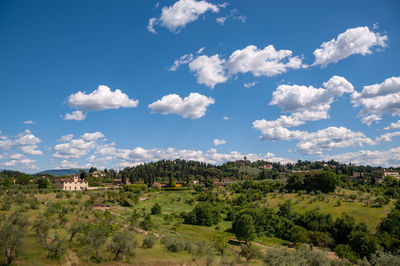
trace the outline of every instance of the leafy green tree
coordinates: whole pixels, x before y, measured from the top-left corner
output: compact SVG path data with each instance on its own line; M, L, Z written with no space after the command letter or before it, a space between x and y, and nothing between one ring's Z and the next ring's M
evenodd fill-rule
M97 260L99 259L98 252L99 248L103 246L106 242L107 238L107 231L103 224L94 225L92 224L90 225L89 225L85 235L81 238L81 242L89 248L96 251L95 252L95 259Z
M151 209L151 214L154 215L160 215L161 213L161 205L157 203L155 203L155 204Z
M0 247L3 251L7 259L7 264L11 264L18 256L19 253L22 248L23 244L23 239L25 235L27 226L30 225L27 216L20 211L16 211L9 216L7 220L3 222L2 226L0 228Z
M65 254L66 250L65 239L62 239L57 232L55 235L53 239L46 245L48 252L48 257L51 258L59 258L63 255Z
M277 214L282 217L288 218L289 219L293 219L295 215L294 210L293 212L293 207L290 201L285 201L285 203L284 203L279 206L279 210Z
M82 179L86 180L88 177L88 175L86 171L84 170L80 170L80 179Z
M140 222L139 226L143 229L149 231L153 229L154 228L154 224L152 220L150 215L146 215L143 221Z
M390 201L389 197L385 196L379 196L375 199L375 203L379 206L387 205Z
M97 168L93 167L92 167L89 169L89 173L92 174L93 172L97 171Z
M335 240L337 244L344 244L349 243L349 241L348 237L353 230L355 226L355 223L354 218L345 213L344 212L341 216L336 219L334 226L334 233L333 233Z
M16 183L22 185L26 185L30 183L30 176L25 174L20 174L22 175L18 175L16 179Z
M128 231L118 231L112 238L108 246L108 250L114 254L115 254L114 260L119 260L126 257L135 256L135 250L137 243L134 238L134 236L132 232Z
M400 211L399 209L395 209L391 211L386 218L382 219L382 220L379 226L379 231L383 233L385 232L399 237L400 235Z
M40 178L37 182L39 190L40 189L44 189L48 188L49 183L47 179L45 178Z
M305 173L295 173L288 179L287 184L287 188L290 192L293 189L297 191L300 190L315 191L319 190L325 193L333 192L339 183L338 178L336 174L330 171L312 171Z
M244 240L247 244L247 242L255 239L256 233L254 223L254 221L252 217L246 214L241 214L243 215L238 216L235 221L233 227L234 232L237 239L241 241Z
M359 258L358 254L354 252L348 244L340 244L336 246L335 251L335 253L339 256L337 257L348 259L350 262L355 263L356 263Z
M35 233L36 236L42 246L45 246L49 232L52 226L50 222L47 219L41 218L37 220L35 220L32 224L32 228Z
M356 230L352 230L354 231L349 235L350 245L352 249L360 255L360 257L367 257L368 259L372 256L371 255L375 253L377 249L377 239L372 235L366 232Z
M218 208L207 202L199 202L193 210L186 215L185 219L185 223L191 224L198 225L210 226L216 224L220 221L221 217L220 216L220 212Z
M323 232L330 232L334 226L331 215L329 214L324 214L318 211L318 209L314 209L312 210L306 211L306 212L298 217L295 221L296 224L301 226L307 229L307 230Z
M225 253L229 246L228 242L227 242L223 236L215 236L213 239L213 244L217 252L221 255L223 255Z
M241 245L241 250L240 254L244 257L246 258L247 262L254 259L261 258L262 256L262 254L259 248L254 245L248 244L244 245Z
M3 201L1 205L1 209L4 210L10 210L12 206L12 198L9 196L5 196L3 199Z
M69 231L70 235L69 241L72 241L75 236L80 233L82 233L87 226L87 225L78 221L71 224L71 226L68 231Z
M291 238L289 240L295 243L308 243L311 241L307 230L303 227L295 225L294 226L291 234Z
M135 208L132 212L132 214L128 217L127 222L129 226L129 227L131 230L135 228L138 224L139 223L139 219L141 216L138 210L136 209Z
M148 234L144 237L141 248L149 249L152 248L155 244L157 240L157 237L153 234Z
M205 187L210 189L214 187L214 182L213 178L208 177L208 178L205 179L204 183Z

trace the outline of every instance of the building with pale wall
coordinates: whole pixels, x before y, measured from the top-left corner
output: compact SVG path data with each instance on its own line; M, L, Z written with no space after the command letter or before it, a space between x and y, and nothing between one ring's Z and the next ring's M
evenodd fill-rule
M88 181L84 180L79 178L79 175L74 175L69 179L61 179L56 181L55 183L55 187L60 189L68 191L72 191L87 190L88 188Z
M396 179L400 179L400 175L398 171L390 170L384 170L384 177L387 176L392 176L396 178Z

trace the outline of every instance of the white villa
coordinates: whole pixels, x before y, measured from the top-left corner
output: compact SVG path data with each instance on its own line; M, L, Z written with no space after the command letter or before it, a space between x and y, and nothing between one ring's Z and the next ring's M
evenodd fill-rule
M384 177L387 176L392 176L396 178L396 179L400 179L400 175L398 171L390 170L384 170Z
M74 175L69 179L61 179L56 181L55 183L55 187L60 189L69 191L86 190L88 189L88 181L84 180L79 178L79 175Z

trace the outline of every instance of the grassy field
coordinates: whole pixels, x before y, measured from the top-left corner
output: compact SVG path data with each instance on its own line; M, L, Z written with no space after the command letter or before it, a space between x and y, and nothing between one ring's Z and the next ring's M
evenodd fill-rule
M177 218L171 223L166 223L164 215L191 211L196 204L194 191L186 190L184 191L163 191L142 193L135 208L141 209L143 208L148 214L155 203L159 203L162 207L162 214L152 216L155 226L154 232L158 235L168 235L185 240L198 241L213 241L217 236L226 240L236 240L235 235L229 232L233 222L223 221L211 227L182 224L183 219ZM386 216L393 206L392 202L384 207L376 207L372 204L374 197L364 194L357 193L357 198L353 200L348 197L355 192L349 191L341 191L334 194L325 195L322 200L320 196L292 193L270 193L260 201L263 205L278 209L280 203L290 200L293 204L295 211L301 213L318 207L321 212L331 214L334 219L345 212L354 217L357 222L365 222L372 233L374 231L381 218ZM24 240L25 246L15 264L26 265L57 265L61 263L65 265L90 265L95 264L88 259L93 252L92 250L86 250L79 246L76 241L68 242L66 255L60 260L47 259L47 251L40 246L33 232L29 231L27 236ZM178 264L195 265L204 265L207 258L194 256L186 251L174 253L170 252L158 241L152 249L144 249L140 247L144 236L143 232L134 234L138 244L136 251L136 256L129 261L130 264L139 265L174 265ZM55 193L34 195L35 197L48 205L52 203L60 203L65 206L70 204L74 200L76 204L74 209L81 208L89 196L85 195L77 200L73 194L70 198L57 198ZM109 207L96 207L96 212L110 211L114 218L114 222L121 227L125 226L127 217L132 213L132 208L123 207L112 203ZM289 242L276 238L263 237L255 239L254 243L261 247L277 247L289 244ZM55 229L62 237L69 239L68 227L76 221L76 213L68 213L68 221L65 226L60 226ZM38 210L28 210L27 214L31 222L44 214L47 207L43 203ZM115 265L110 254L107 255L106 249L102 246L100 253L104 259L103 265ZM21 205L13 204L11 210L0 212L7 215L21 207L28 207L28 202ZM215 257L214 261L217 265L221 257ZM253 261L254 266L262 263L260 261ZM238 249L237 245L231 248ZM338 207L338 199L341 203ZM121 265L128 262L120 262Z
M393 207L393 203L392 202L385 206L379 207L371 203L366 204L368 200L364 199L368 196L367 192L361 195L357 195L358 199L352 200L349 198L345 199L346 195L348 196L357 194L356 192L347 190L339 193L324 196L324 200L318 200L318 196L306 195L299 195L295 193L287 193L283 194L270 193L266 198L266 205L272 207L276 208L283 202L290 200L293 204L294 209L296 212L303 213L308 210L318 208L323 213L330 214L334 220L343 213L347 213L355 219L356 223L364 222L370 231L374 232L381 218L385 217ZM373 202L376 198L371 196L368 202ZM345 192L345 196L341 196L343 192ZM359 202L360 198L365 200ZM338 206L338 201L340 201L340 206Z

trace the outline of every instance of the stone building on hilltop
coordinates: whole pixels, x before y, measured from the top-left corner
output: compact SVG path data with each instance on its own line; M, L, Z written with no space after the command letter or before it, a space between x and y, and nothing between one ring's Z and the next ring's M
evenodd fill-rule
M57 188L68 191L72 191L87 190L88 188L88 181L79 178L79 175L72 175L71 178L67 179L62 179L56 180L54 186Z

